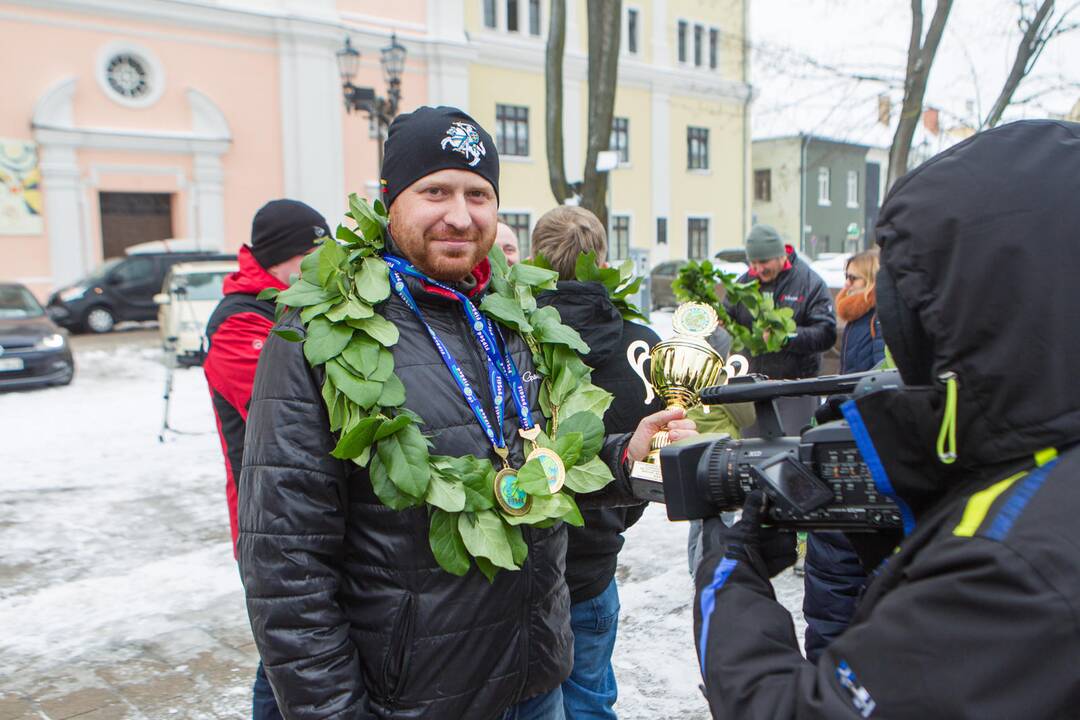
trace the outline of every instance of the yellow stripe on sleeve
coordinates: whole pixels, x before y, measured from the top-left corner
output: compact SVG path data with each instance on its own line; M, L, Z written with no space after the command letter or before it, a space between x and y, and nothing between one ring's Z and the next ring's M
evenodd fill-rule
M956 526L953 532L954 536L963 537L973 537L985 519L986 515L994 501L1016 481L1026 475L1028 471L1022 471L994 484L987 488L972 495L967 502L961 522Z

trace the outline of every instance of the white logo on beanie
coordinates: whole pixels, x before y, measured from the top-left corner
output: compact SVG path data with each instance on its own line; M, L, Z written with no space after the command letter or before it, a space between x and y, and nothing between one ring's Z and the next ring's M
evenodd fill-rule
M314 233L316 238L320 238L324 236L326 232L324 228L320 226L313 226Z
M486 154L486 150L478 132L474 126L468 123L457 121L452 123L446 132L446 137L441 140L441 147L462 154L469 162L469 167L475 167Z

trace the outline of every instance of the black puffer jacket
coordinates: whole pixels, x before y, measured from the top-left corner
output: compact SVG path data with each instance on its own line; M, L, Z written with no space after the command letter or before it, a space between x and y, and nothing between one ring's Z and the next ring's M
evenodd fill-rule
M271 335L262 353L251 402L240 492L239 558L254 635L281 710L288 720L383 718L494 718L518 701L556 688L570 672L572 656L568 590L563 576L566 536L561 524L547 530L524 529L529 556L521 572L500 572L491 584L475 569L462 579L440 570L429 548L427 509L395 511L382 505L374 495L367 471L329 456L335 443L320 394L321 377L308 366L301 346ZM418 319L394 295L377 310L400 329L400 341L393 349L397 375L406 387L408 406L422 415L437 454L491 456L490 445ZM410 287L427 320L445 342L489 410L492 404L483 360L458 303L429 292L410 278ZM511 461L518 466L524 461L516 414L508 397L504 433L511 443ZM508 347L523 375L536 376L525 342L513 333L505 333ZM610 439L603 456L616 458L626 439ZM526 383L537 421L539 380ZM295 312L282 321L291 328L301 328Z
M1080 124L1026 120L985 131L939 155L901 179L888 195L877 226L884 271L894 278L897 295L917 316L927 340L917 346L887 305L880 274L878 304L886 341L907 381L920 381L920 355L931 379L953 371L958 379L956 465L943 465L934 447L945 405L941 386L873 393L845 406L845 413L878 488L896 495L913 528L867 589L848 629L827 648L815 667L799 654L790 615L777 603L759 562L710 557L699 574L698 633L711 626L701 652L709 702L715 716L744 720L910 718L1067 720L1080 708L1080 468L1080 383L1076 383L1076 358L1080 357L1075 281L1080 274L1076 237L1080 212ZM1008 292L1002 292L1004 268L1009 272Z
M792 379L813 377L819 374L822 353L832 347L837 337L836 322L831 295L824 281L799 257L791 246L787 246L790 268L781 272L771 283L761 285L761 293L771 293L777 308L786 307L793 309L797 332L779 352L750 357L750 372L763 374L772 379ZM753 319L747 309L742 305L734 307L727 306L728 311L739 324L750 327ZM749 282L755 279L749 272L739 278L739 282Z
M633 432L643 416L664 409L658 397L649 405L644 404L645 388L625 357L628 346L636 340L644 340L651 348L660 338L648 327L624 320L610 300L603 286L596 282L561 281L556 292L546 293L538 299L538 305L557 307L564 323L577 330L591 350L582 360L593 369L592 383L613 394L613 402L603 418L607 434ZM566 573L572 604L595 598L608 587L615 574L618 554L624 543L621 533L640 519L646 505L642 503L633 507L602 508L583 511L585 527L569 527Z

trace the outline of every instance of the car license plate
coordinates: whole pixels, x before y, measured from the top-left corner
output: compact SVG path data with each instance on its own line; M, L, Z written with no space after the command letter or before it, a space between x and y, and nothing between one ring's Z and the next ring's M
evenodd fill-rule
M20 371L24 369L24 361L20 358L0 358L0 372L9 371Z

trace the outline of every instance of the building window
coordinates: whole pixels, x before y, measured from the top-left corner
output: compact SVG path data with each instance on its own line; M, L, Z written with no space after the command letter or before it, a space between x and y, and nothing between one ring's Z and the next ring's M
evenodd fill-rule
M709 220L706 218L689 218L688 223L688 258L692 260L706 259L708 257L709 243L708 235L709 233Z
M704 27L701 25L695 25L694 30L694 38L695 42L694 49L694 65L697 67L701 67L703 63L704 39Z
M638 22L639 10L632 8L627 8L627 33L626 37L627 43L627 51L631 54L638 54Z
M687 127L687 134L688 158L688 169L693 170L705 170L709 169L709 131L707 128L693 127Z
M656 244L667 245L667 217L658 217L656 223Z
M530 235L530 213L504 213L500 212L498 215L498 220L507 225L513 230L518 240L519 257L523 259L531 256Z
M686 21L679 20L678 25L678 39L677 43L678 47L678 61L681 63L687 63L687 45L688 25Z
M830 169L826 167L820 167L818 173L818 206L827 206L831 205L830 196Z
M630 239L630 217L626 215L612 215L612 236L608 248L608 261L620 261L629 257Z
M529 132L528 107L523 106L496 104L496 144L500 154L508 156L529 156Z
M754 170L754 201L771 202L771 169Z
M718 68L719 48L719 30L715 28L711 28L709 31L709 67L714 70Z
M613 121L613 125L610 144L610 149L618 152L620 164L628 164L630 160L629 151L629 122L628 118L615 117Z
M507 30L513 32L517 32L519 29L518 0L506 0Z
M529 0L529 33L534 36L541 36L541 15L540 0Z
M497 24L496 11L496 0L483 0L483 14L485 27L492 29L496 28Z
M848 171L847 176L847 208L859 208L858 194L859 188L858 175L858 171Z

